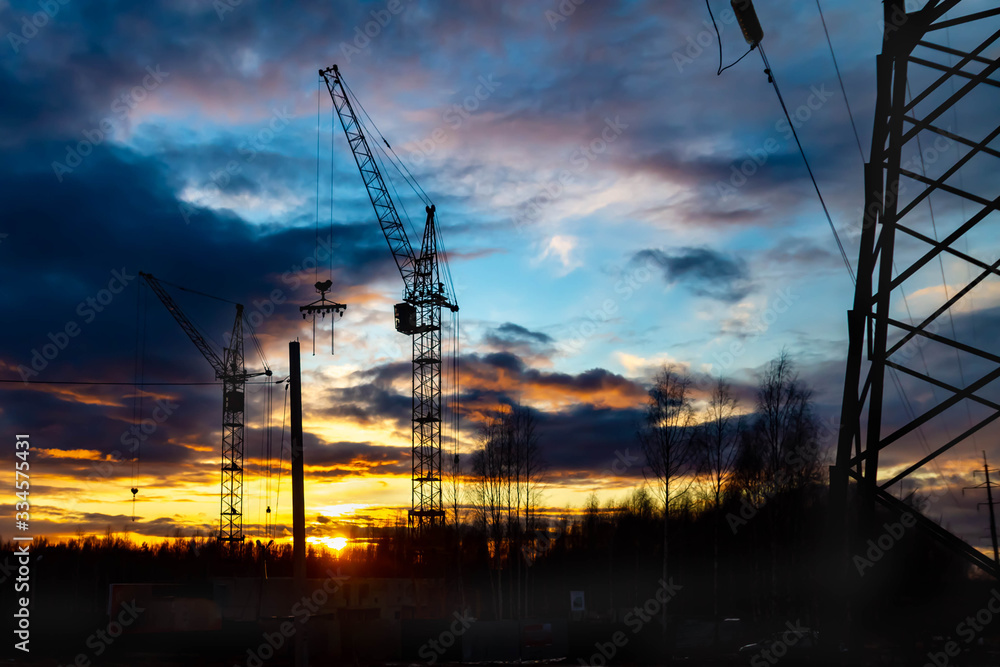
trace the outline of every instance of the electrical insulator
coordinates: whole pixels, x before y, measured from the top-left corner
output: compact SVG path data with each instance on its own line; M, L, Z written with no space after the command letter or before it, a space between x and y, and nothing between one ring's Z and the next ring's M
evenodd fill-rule
M731 0L731 4L745 39L748 44L755 46L761 42L763 38L763 31L753 5L752 0Z

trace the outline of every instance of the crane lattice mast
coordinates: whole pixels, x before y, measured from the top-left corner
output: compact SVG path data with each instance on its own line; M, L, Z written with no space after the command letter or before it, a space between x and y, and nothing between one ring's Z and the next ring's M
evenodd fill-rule
M228 347L224 348L222 358L180 308L158 280L151 274L140 272L141 276L150 287L213 368L217 379L223 381L223 408L220 519L219 541L228 547L244 542L242 512L245 393L245 385L248 378L262 376L271 376L270 368L260 372L247 373L245 366L243 316L243 306L236 303L236 314Z
M434 205L425 206L426 221L419 255L415 254L364 132L352 105L338 69L335 65L318 73L324 80L378 220L405 286L403 303L396 304L394 311L396 330L412 337L412 492L409 519L421 526L443 520L441 445L442 426L441 392L441 306L457 312L458 305L440 280L436 237Z

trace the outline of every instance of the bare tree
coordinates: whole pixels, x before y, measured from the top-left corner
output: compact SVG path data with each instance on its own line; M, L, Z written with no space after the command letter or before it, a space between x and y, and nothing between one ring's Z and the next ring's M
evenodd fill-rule
M715 632L718 633L720 619L719 614L719 535L722 516L720 509L723 491L733 477L740 448L740 441L744 428L744 417L738 413L739 403L726 379L720 377L715 382L704 415L704 419L697 429L696 438L700 471L707 479L714 512L713 549L713 607L715 619Z
M502 443L503 430L500 415L491 415L480 428L479 447L472 456L472 472L473 482L469 489L474 520L484 536L489 557L489 571L491 587L495 604L494 612L497 619L502 618L503 608L502 565L505 554L504 535L505 531L504 454Z
M688 375L673 365L664 365L655 377L653 387L649 390L645 418L638 432L638 436L645 458L646 466L655 478L655 487L663 506L663 552L662 575L664 581L668 581L669 551L668 524L671 504L683 495L691 484L691 480L683 481L683 476L692 470L694 461L692 441L694 414L690 392L692 381ZM664 631L666 627L666 609L664 605L663 619Z
M497 618L503 618L505 608L514 616L525 615L527 606L527 570L522 563L526 537L534 529L536 509L541 490L539 478L544 465L539 450L534 415L524 405L504 406L489 417L480 430L479 447L472 457L472 482L470 492L473 517L486 539L491 563L491 583L497 604ZM503 600L502 574L508 569L506 606Z
M780 561L787 556L779 547L779 535L793 543L800 532L798 522L801 491L821 478L821 458L817 442L818 424L812 412L811 391L799 378L789 354L783 351L767 365L759 377L754 421L743 439L744 451L740 454L743 481L755 483L758 507L771 502L771 511L767 512L770 552L770 613L776 613L780 595L778 572L785 569ZM786 580L784 595L790 599L793 593Z
M821 471L820 457L816 441L818 427L811 408L811 390L799 379L792 360L786 351L782 350L778 357L772 360L759 378L755 421L750 440L758 450L764 476L770 486L768 490L771 495L807 484L818 479Z

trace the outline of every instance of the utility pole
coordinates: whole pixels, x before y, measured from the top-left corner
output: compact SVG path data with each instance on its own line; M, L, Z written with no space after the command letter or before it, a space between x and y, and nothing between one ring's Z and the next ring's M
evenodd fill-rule
M291 465L293 504L293 582L297 597L301 599L305 596L306 573L306 558L304 496L303 436L300 355L300 347L298 341L291 341L289 346L291 406ZM308 662L305 632L306 628L302 626L295 637L295 667L304 667Z
M990 530L994 556L994 560L1000 568L1000 549L998 549L998 541L994 507L996 503L994 502L992 492L992 483L990 477L990 472L985 451L983 451L984 466L983 470L985 482L981 484L973 487L965 487L963 490L963 495L965 490L973 490L985 488L987 492L987 503L977 503L977 509L983 505L987 505L989 509ZM980 471L976 470L973 474Z

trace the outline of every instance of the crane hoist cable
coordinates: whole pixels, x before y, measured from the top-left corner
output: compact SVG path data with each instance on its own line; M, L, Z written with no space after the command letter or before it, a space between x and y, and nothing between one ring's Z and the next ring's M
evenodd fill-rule
M321 282L318 277L320 252L321 247L319 234L321 202L320 191L322 155L321 128L322 124L321 103L322 78L317 80L316 154L316 186L315 219L314 287L320 295L319 299L299 308L304 320L311 316L312 339L312 355L316 356L317 313L323 320L328 312L334 315L331 319L331 354L335 353L335 316L342 315L347 306L325 298L333 284L333 254L332 250L334 229L334 200L335 166L334 158L336 116L331 118L329 215L330 245L328 278Z
M273 437L269 436L267 442L266 493L265 491L266 507L264 523L265 527L265 537L268 539L273 539L273 520L271 504L273 476ZM273 384L278 385L285 384L285 398L287 402L288 377ZM285 405L288 403L283 403L283 410L282 429L280 433L282 443L285 425ZM273 405L273 399L269 399Z
M321 124L321 92L322 82L319 78L317 81L317 95L316 140L316 175L315 198L315 246L317 253L320 246L319 233L320 190L321 138L320 130ZM318 261L314 267L314 282L318 283ZM315 317L313 323L313 338L315 341ZM315 348L313 351L315 355Z
M280 500L281 479L283 466L284 441L286 426L286 420L288 401L288 391L290 384L287 380L285 383L285 393L283 405L282 429L279 444L279 453L278 472L275 496L274 515L271 520L272 532L272 538L275 528Z
M395 156L396 160L387 157L395 168L423 202L426 206L430 206L432 202L430 198L412 175L409 170L391 147L389 143L372 119L363 105L346 82L341 79L347 92L358 106L388 150ZM381 150L381 146L376 142L376 147Z
M136 521L136 514L135 509L138 490L138 483L140 459L140 447L141 441L138 436L141 429L143 411L142 406L144 390L144 374L146 331L147 295L140 281L137 291L136 314L136 328L134 358L134 371L133 418L132 431L134 439L132 446L131 471L132 521Z
M413 411L410 430L412 453L411 508L408 514L410 524L418 529L435 523L444 517L441 501L441 428L427 428L427 424L441 424L442 378L447 378L447 366L442 369L441 308L457 309L458 305L445 290L440 268L434 206L418 186L408 169L401 165L394 151L363 106L347 88L337 66L319 70L325 82L378 222L404 284L404 298L393 308L396 331L412 337L413 390ZM406 220L401 216L393 197L395 186L393 180L385 181L383 161L390 163L425 203L426 216L422 233L408 233ZM361 119L365 117L373 129L368 131Z

